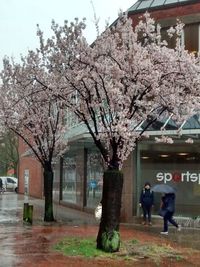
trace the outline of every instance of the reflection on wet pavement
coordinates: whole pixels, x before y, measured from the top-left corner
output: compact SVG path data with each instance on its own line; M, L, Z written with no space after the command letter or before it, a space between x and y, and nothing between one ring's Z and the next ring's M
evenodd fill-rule
M52 251L52 245L59 239L66 235L74 235L74 230L77 230L77 233L84 235L89 221L89 216L88 218L80 220L78 211L73 214L68 214L68 219L66 214L63 219L67 222L68 225L75 225L73 226L66 226L61 223L44 225L43 220L43 204L40 200L34 199L29 199L31 203L34 202L34 218L37 225L27 225L23 224L23 213L24 197L14 193L6 192L0 196L0 267L13 267L18 266L23 267L40 266L45 267L47 266L66 266L66 257L63 256ZM81 230L77 229L77 224L86 224L86 229L84 226ZM96 236L97 227L94 227L93 235ZM57 217L61 219L60 215L57 210L55 212ZM55 256L56 258L56 265L55 264ZM89 232L91 233L91 228Z
M22 267L33 266L53 266L57 267L57 260L61 266L66 266L66 257L63 256L53 251L52 252L52 247L57 241L65 236L71 236L80 235L80 229L71 226L29 226L31 227L20 225L22 226L6 226L2 225L0 231L0 267L13 267L18 266ZM97 227L94 227L92 233L90 228L90 231L88 232L89 236L93 235L95 236L97 231ZM82 234L87 235L87 227L81 230ZM56 265L50 265L54 263Z
M5 223L13 223L15 224L21 220L22 208L23 204L21 199L20 201L18 198L18 194L14 193L7 192L3 194L0 194L0 224Z

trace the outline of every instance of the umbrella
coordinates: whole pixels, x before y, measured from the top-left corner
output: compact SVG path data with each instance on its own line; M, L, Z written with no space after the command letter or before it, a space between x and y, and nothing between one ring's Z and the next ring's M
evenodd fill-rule
M171 193L176 193L176 189L169 185L165 184L158 184L153 186L152 186L151 190L155 192L164 193L166 194Z

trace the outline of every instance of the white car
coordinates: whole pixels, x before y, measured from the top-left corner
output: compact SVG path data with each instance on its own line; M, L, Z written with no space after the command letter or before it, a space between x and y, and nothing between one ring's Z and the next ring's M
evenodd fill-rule
M17 194L18 188L18 179L15 177L1 176L3 177L0 177L2 179L3 187L6 191L15 191Z

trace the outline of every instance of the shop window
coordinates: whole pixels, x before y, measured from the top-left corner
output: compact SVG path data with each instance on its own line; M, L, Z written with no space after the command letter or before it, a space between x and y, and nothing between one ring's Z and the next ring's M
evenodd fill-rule
M76 177L76 160L75 156L71 155L66 157L65 157L63 161L63 172L62 191L62 200L66 202L74 203L78 202L76 200L76 195L78 184Z
M103 184L103 170L101 156L99 152L95 150L90 149L90 151L88 148L87 161L87 206L90 207L94 207L101 201Z
M53 165L53 175L54 173L53 182L53 197L54 201L59 201L60 195L60 167L59 160L58 162L54 162Z

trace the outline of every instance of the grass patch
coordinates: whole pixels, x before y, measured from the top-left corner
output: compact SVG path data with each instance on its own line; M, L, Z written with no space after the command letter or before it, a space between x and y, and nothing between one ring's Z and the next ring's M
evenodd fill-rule
M115 253L104 252L100 250L96 249L96 243L95 239L89 238L85 239L77 237L78 238L66 238L64 239L54 246L54 250L58 251L67 256L80 256L88 258L107 258L114 259L131 260L136 261L134 260L148 259L158 263L163 259L166 258L176 261L179 261L184 259L182 255L176 250L168 245L159 245L152 243L143 243L136 239L125 241L121 243L120 251Z
M94 239L90 239L72 238L66 238L64 239L54 246L54 249L63 253L64 255L69 256L81 256L93 258L94 257L99 257L106 256L110 253L103 252L100 250L96 249L96 243Z

